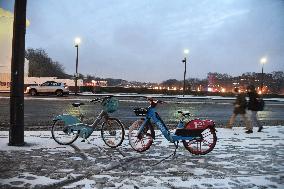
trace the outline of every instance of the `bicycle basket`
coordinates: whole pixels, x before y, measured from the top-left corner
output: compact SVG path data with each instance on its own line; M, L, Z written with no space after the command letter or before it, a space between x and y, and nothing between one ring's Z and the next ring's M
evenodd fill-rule
M115 98L110 98L106 99L102 102L103 110L109 113L111 113L115 112L118 108L118 100Z
M136 108L133 110L137 117L138 116L146 116L147 112L147 109L145 108Z

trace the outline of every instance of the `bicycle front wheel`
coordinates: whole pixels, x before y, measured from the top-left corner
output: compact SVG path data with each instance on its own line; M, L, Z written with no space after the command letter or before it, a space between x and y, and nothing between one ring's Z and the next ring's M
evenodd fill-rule
M123 124L118 119L114 118L108 118L107 121L103 122L101 130L101 134L102 138L106 145L112 148L115 148L121 145L124 139L125 132Z
M140 128L141 125L143 124L144 120L137 120L130 126L128 135L129 139L129 142L132 148L138 152L143 152L149 149L153 142L153 140L152 135L153 135L149 125L145 125L144 129L138 135L138 132Z
M67 145L71 144L77 139L79 135L78 131L73 131L68 129L67 126L63 120L55 120L51 130L52 138L59 144L63 145Z

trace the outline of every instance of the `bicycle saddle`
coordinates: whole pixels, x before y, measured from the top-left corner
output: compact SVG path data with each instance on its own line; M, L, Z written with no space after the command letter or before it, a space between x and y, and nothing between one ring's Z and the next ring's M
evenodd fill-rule
M182 116L190 116L190 113L188 112L184 113L183 111L178 111L179 114L182 114Z
M72 103L73 107L79 107L81 105L86 105L84 103L76 102L77 103Z

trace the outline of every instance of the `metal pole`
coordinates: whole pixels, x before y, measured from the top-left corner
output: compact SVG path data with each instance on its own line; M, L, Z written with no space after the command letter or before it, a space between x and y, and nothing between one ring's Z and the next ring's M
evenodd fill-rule
M186 56L182 62L184 62L185 66L184 72L184 76L183 89L183 98L185 94L185 84L186 70Z
M77 83L78 79L78 48L80 47L77 45L79 44L75 45L77 53L76 54L76 69L75 84L75 95L77 95L78 91L78 87Z
M263 92L264 78L263 65L262 63L262 72L261 81L262 79L261 84L261 94Z
M14 9L13 37L12 46L11 76L10 99L10 122L9 141L9 145L14 146L21 146L25 144L24 139L24 68L25 42L26 20L26 8L27 0L15 0Z

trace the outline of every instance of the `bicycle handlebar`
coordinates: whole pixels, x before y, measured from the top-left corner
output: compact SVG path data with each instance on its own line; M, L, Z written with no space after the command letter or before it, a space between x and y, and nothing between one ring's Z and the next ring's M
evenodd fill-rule
M90 103L95 102L100 102L101 99L97 98L91 100L88 102L92 102Z
M147 99L150 103L151 107L155 107L158 103L160 104L164 104L167 102L160 100L155 100L152 98L147 98Z
M179 110L178 113L185 117L187 116L191 116L192 115L188 112L184 112Z
M89 101L89 102L93 103L91 102L96 102L94 103L98 102L102 102L107 99L112 97L114 96L110 95L102 98L96 98Z

